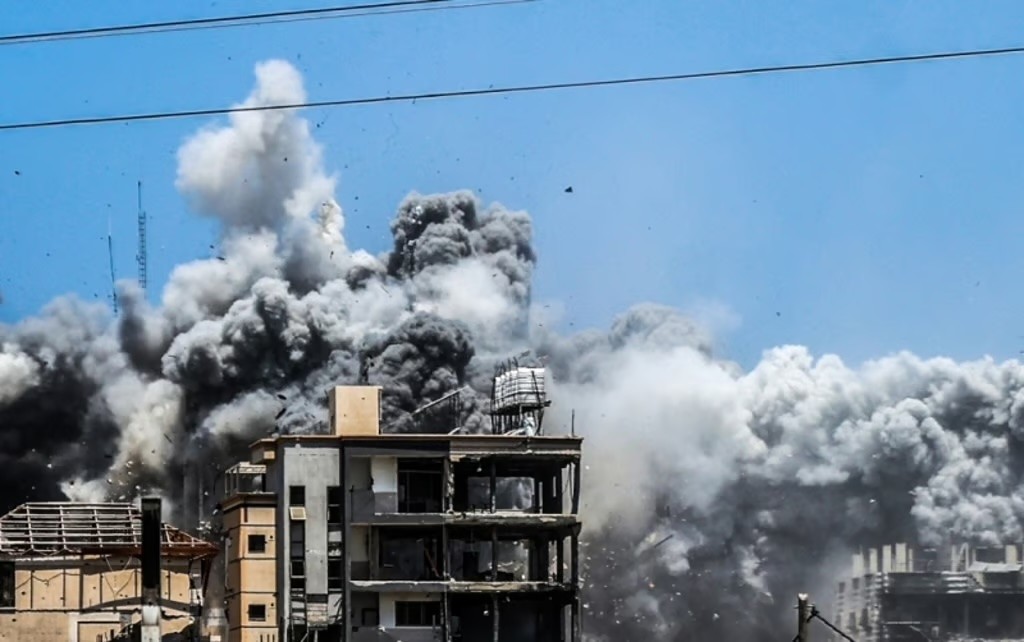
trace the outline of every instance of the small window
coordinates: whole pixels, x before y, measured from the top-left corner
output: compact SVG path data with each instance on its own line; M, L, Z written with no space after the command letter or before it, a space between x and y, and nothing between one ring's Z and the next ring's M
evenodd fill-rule
M305 486L289 486L289 504L292 506L305 506Z
M291 565L291 573L292 577L305 577L305 562L298 560L292 560Z
M248 537L248 552L251 554L262 554L266 552L266 536L261 534L250 534Z
M395 620L396 626L422 627L436 625L440 618L440 602L411 601L409 602L395 602Z
M14 564L10 562L0 562L0 608L15 608L15 573Z
M248 617L250 621L259 621L261 622L266 620L266 606L263 604L249 604L248 609Z
M342 564L341 560L328 560L327 566L328 576L328 591L338 591L342 590Z
M327 520L329 525L340 525L342 522L342 489L337 486L330 486L327 490Z
M305 555L305 530L303 522L292 522L290 526L290 541L289 545L290 549L290 558L295 559L304 559Z

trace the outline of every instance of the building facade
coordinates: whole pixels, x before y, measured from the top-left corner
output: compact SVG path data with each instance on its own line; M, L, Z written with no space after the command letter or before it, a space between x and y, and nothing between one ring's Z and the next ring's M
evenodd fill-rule
M1024 578L1021 561L1021 544L993 547L975 547L967 545L921 548L899 543L866 550L853 556L851 571L837 586L834 624L860 642L940 642L997 640L1001 642L1022 642L1024 638Z
M581 638L578 540L581 439L574 436L542 436L534 434L380 434L379 387L343 387L330 392L332 434L279 436L254 443L250 460L228 470L224 477L225 494L221 507L226 568L225 597L230 640L241 642L363 642L382 640L465 642L575 642Z
M0 642L95 642L138 638L142 606L142 519L140 510L131 504L90 504L53 502L23 504L0 519ZM217 553L216 546L164 524L160 549L162 573L160 595L163 612L161 627L165 640L186 642L198 638L204 584L210 559Z

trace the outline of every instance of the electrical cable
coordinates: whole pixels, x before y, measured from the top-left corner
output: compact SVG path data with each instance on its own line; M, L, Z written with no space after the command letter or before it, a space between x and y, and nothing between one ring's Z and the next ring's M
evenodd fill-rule
M72 118L0 124L0 131L24 130L52 127L144 121L223 115L238 113L310 108L328 108L460 98L530 93L559 90L676 82L690 80L748 76L793 72L876 66L890 64L986 57L1024 53L1024 46L993 49L959 51L810 63L801 63L646 76L625 77L608 79L507 86L408 94L402 94L306 102L290 104L243 106Z
M820 615L820 612L814 607L812 607L812 611L808 619L817 619L819 620L834 632L842 637L849 642L856 642L856 640L837 627Z
M350 5L249 14L119 25L79 29L4 35L0 35L0 46L5 46L93 38L98 38L207 29L230 28L265 24L346 18L371 15L380 15L489 6L495 4L511 4L536 1L532 0L504 0L474 3L470 2L460 3L456 0L391 0L380 2L372 2Z

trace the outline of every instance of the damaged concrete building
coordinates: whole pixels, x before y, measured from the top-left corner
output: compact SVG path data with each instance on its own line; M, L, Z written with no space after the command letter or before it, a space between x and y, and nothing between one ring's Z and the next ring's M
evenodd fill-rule
M976 547L965 545L925 548L898 543L864 551L853 556L851 573L837 585L834 623L860 642L947 641L1024 641L1024 575L1022 571L1020 544L992 547Z
M495 434L382 434L380 427L380 387L338 387L330 391L330 434L279 436L258 441L252 447L250 460L230 468L224 476L225 494L221 504L221 529L225 536L227 639L240 642L361 642L380 640L467 642L578 642L581 638L578 546L581 439L573 435L551 436L537 434L540 423L496 419Z
M143 602L142 511L131 503L25 503L0 518L0 642L93 642L138 639ZM159 549L161 574L158 599L161 604L164 641L198 639L204 584L211 559L218 553L215 545L164 524Z

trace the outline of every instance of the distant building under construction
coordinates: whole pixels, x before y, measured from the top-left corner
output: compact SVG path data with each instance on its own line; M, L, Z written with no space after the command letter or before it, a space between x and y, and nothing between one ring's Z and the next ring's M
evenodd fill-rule
M380 428L380 387L338 387L329 392L330 434L277 436L254 443L249 461L235 466L225 473L220 528L225 535L226 609L230 642L364 642L380 640L463 642L576 642L581 639L578 544L581 438L539 435L542 400L523 382L544 372L517 368L496 382L496 409L495 434L449 434L447 429L429 434L382 434Z
M834 624L860 642L986 641L1015 642L1024 641L1024 579L1020 544L995 547L975 547L960 545L932 548L915 548L905 544L895 544L867 550L854 556L851 572L837 587Z

